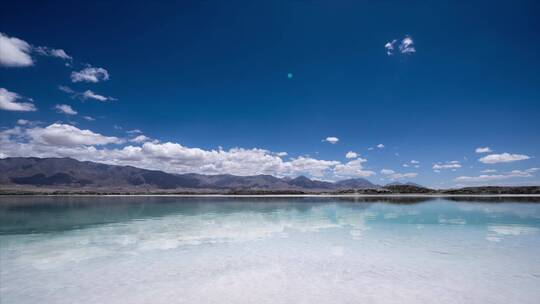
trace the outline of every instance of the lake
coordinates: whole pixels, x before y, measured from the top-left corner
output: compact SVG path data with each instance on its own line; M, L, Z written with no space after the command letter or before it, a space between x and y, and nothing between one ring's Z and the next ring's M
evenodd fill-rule
M321 198L143 197L0 197L0 303L540 303L540 198Z

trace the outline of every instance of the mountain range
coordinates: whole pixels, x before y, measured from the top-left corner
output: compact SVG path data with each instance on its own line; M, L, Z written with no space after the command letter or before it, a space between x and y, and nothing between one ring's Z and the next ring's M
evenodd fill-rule
M163 190L272 190L321 191L331 191L343 189L353 189L380 188L380 187L363 178L358 178L342 180L335 183L310 179L304 176L299 176L295 178L280 178L269 175L239 176L226 174L214 175L207 175L191 173L183 174L174 174L161 171L143 169L130 166L120 166L84 161L80 161L70 158L50 158L16 157L0 159L0 185L7 186L23 186L49 188L107 189L144 190L144 191Z

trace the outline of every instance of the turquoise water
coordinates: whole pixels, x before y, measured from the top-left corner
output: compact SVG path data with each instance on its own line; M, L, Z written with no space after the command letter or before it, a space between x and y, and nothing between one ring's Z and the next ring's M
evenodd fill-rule
M0 197L0 303L540 303L540 201L532 199L420 199L254 198L100 197Z

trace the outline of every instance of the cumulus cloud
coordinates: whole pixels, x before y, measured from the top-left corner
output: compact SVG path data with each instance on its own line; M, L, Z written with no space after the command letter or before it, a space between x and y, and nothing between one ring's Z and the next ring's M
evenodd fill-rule
M481 154L482 153L487 153L494 152L489 148L491 147L479 147L475 149L475 153Z
M71 125L66 124L54 123L45 128L37 127L25 130L25 134L31 139L31 143L36 143L42 145L48 145L52 147L57 146L65 147L78 146L88 146L112 144L119 144L123 142L122 140L116 137L110 137L95 133L89 130L82 130Z
M336 137L327 137L326 139L322 140L324 142L325 141L332 144L335 144L340 140Z
M367 160L362 158L357 158L344 164L339 163L335 165L334 170L334 175L339 178L352 177L367 177L377 174L373 171L369 170L365 170L363 167L363 163L367 162Z
M33 103L29 102L19 102L17 101L23 98L19 94L9 91L4 88L0 88L0 109L10 111L35 111L37 110Z
M385 145L381 143L382 144L378 144L376 147L380 149L386 148L385 147Z
M94 121L95 119L93 117L89 116L83 116L83 120L84 119L88 121Z
M526 155L520 154L501 153L503 154L491 154L483 157L479 159L479 161L485 164L507 163L517 161L530 159L530 157Z
M460 176L455 179L456 182L465 183L483 183L495 181L499 181L511 179L516 178L525 178L532 177L533 173L537 172L540 168L531 168L526 170L515 170L502 174L484 174L477 176Z
M10 37L3 33L0 33L0 65L8 67L24 67L33 65L33 61L30 55L31 51L31 45L25 41L14 37Z
M395 180L409 178L413 178L419 175L417 174L419 173L412 173L414 172L408 173L400 173L393 171L395 170L387 169L382 169L380 172L381 174L386 176L391 179Z
M96 83L101 81L105 81L109 79L109 74L107 70L103 68L97 67L93 67L89 66L80 71L73 71L71 74L71 78L72 82L87 82Z
M462 167L459 161L453 160L455 161L451 161L443 163L438 163L434 164L432 168L435 170L448 169L457 169Z
M66 60L72 60L72 57L67 54L63 49L56 49L44 46L39 46L35 47L23 40L15 37L10 37L3 33L0 33L0 66L13 67L24 67L31 66L35 63L32 57L32 53L39 55L60 58Z
M407 35L400 41L396 40L398 39L394 39L391 41L386 43L384 47L385 47L387 56L391 56L396 53L396 49L400 54L411 54L416 52L416 51L412 37Z
M69 115L76 115L77 113L70 105L62 104L57 104L56 106L55 104L55 109L60 113L66 114Z
M81 160L93 161L121 165L130 165L150 169L162 170L175 173L186 173L191 172L207 174L221 174L225 173L239 175L271 174L277 176L293 176L304 175L317 178L332 179L347 177L362 177L374 175L375 171L365 170L362 165L368 160L360 158L344 163L338 161L317 159L307 156L302 156L285 160L280 157L279 153L257 148L248 149L240 148L209 150L184 146L179 143L152 141L128 142L116 137L103 135L89 130L83 130L71 125L56 123L45 127L31 127L17 126L11 129L0 131L0 154L6 157L13 156L58 157L71 157Z
M30 123L30 121L28 120L22 119L18 119L17 122L18 125L26 125Z
M144 135L139 135L129 140L131 142L140 143L152 140L150 138Z
M348 152L347 152L345 156L346 156L347 159L353 159L358 157L359 156L356 152L350 151Z

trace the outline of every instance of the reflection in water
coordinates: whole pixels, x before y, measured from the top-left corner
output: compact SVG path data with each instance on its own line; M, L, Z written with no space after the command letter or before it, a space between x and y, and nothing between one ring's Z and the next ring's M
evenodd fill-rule
M245 303L256 302L280 303L303 302L334 303L382 303L431 302L435 297L439 303L538 303L540 296L540 203L509 198L497 202L478 199L406 198L272 198L190 197L0 197L0 252L1 272L0 297L10 303L172 303Z

